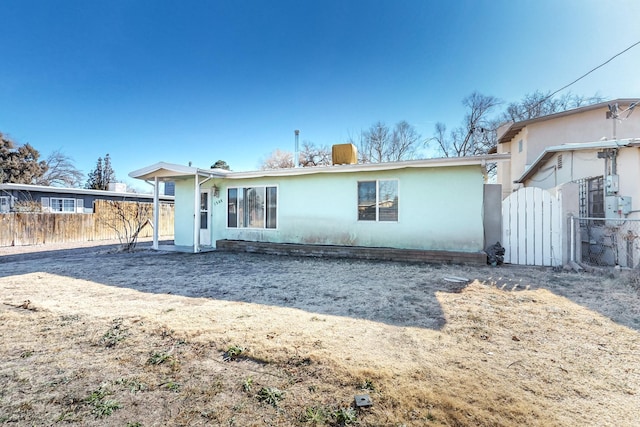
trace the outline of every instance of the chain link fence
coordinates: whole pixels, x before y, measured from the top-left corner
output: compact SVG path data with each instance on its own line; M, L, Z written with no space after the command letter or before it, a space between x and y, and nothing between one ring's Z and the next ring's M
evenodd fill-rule
M632 219L588 218L583 217L578 218L581 247L581 261L592 266L616 266L634 268L640 266L640 219Z

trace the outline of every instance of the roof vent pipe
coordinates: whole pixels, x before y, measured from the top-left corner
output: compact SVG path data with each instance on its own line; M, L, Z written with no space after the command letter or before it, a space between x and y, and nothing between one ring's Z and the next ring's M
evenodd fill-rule
M294 167L297 168L299 167L299 135L300 131L296 129L297 130L294 130L295 137L295 141L294 160L293 158L294 163Z

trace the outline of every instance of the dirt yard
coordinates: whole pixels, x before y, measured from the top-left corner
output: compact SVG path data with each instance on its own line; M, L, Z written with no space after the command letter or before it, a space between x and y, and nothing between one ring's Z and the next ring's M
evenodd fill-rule
M65 250L61 248L0 248L0 423L15 425L50 425L57 424L139 426L188 425L255 426L323 425L398 426L446 425L451 426L640 426L640 289L638 275L609 276L561 271L546 268L446 266L218 253L188 254L139 251L131 254L115 252L113 245ZM354 405L355 395L368 395L373 403L366 408Z

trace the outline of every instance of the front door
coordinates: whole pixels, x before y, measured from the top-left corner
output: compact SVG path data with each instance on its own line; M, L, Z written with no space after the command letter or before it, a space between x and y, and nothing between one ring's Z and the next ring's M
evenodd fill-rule
M200 198L200 245L205 246L211 246L211 219L210 215L211 199L211 195L209 190L202 190Z

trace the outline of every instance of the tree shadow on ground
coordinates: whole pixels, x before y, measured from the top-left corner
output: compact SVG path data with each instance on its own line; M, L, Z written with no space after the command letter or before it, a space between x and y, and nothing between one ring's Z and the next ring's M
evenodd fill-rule
M437 292L459 292L468 282L454 283L445 280L453 276L489 283L510 291L543 288L599 313L623 325L640 330L640 316L633 310L640 306L640 297L622 285L602 278L544 268L439 265L365 261L348 259L329 259L218 252L191 254L142 250L132 253L116 253L113 247L101 247L0 256L0 277L37 272L43 272L156 294L170 294L188 297L243 302L300 309L312 313L364 319L399 326L439 329L447 322L436 296ZM620 298L619 304L603 304L603 299Z

